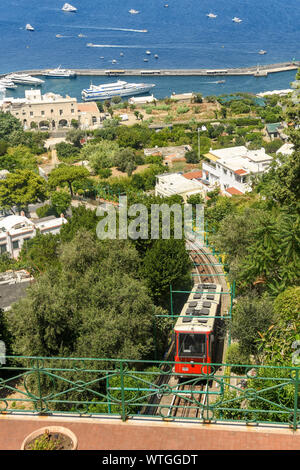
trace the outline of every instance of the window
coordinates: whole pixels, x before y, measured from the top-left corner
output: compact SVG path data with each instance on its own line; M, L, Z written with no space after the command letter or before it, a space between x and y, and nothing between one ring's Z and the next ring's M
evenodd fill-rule
M62 115L63 114L63 110L59 110L59 114Z
M41 111L41 115L44 116L45 115L45 111Z
M7 245L5 244L1 244L0 247L0 254L2 254L6 252L7 252Z
M31 116L33 116L33 112L31 110L30 115Z
M184 357L205 357L206 353L206 336L203 334L190 334L192 333L187 334L179 333L178 355Z
M17 241L13 241L12 244L13 250L15 250L19 248L19 240L15 240Z

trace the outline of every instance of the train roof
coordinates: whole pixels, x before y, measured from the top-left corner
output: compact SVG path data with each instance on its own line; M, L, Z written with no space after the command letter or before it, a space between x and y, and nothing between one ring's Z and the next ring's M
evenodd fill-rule
M214 327L215 317L219 315L220 308L219 307L221 298L222 286L223 285L211 283L205 283L201 284L195 284L181 312L180 317L178 317L174 330L178 332L192 332L199 333L201 332L206 333L212 331Z

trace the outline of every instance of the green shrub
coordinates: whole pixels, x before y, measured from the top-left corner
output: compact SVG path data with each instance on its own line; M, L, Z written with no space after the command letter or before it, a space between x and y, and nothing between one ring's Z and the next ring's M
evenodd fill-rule
M225 360L226 364L234 364L231 369L233 373L240 374L244 374L245 372L245 368L243 367L238 367L239 363L241 365L246 365L250 363L250 359L249 355L248 355L242 351L238 343L233 343L228 347Z
M176 109L177 114L184 114L188 112L189 111L189 107L185 105L183 106L178 106L177 111Z

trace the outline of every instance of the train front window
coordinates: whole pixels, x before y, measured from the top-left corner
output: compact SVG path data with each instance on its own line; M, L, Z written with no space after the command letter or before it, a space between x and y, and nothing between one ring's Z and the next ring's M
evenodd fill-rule
M206 357L206 335L200 334L188 334L180 333L179 336L178 352L179 356L186 357Z

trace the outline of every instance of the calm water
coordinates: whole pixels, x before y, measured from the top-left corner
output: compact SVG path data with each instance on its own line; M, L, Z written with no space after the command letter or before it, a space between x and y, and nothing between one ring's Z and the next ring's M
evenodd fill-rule
M0 72L5 73L16 70L62 66L71 68L205 68L233 67L289 61L293 58L299 61L300 27L300 0L216 0L141 0L70 0L79 10L75 13L67 13L60 11L65 0L0 0L0 31L1 39ZM277 88L288 88L295 74L289 72L260 78L248 77L226 77L226 83L221 85L209 83L206 77L170 77L142 78L157 84L155 95L159 97L169 96L171 92L198 91L206 95L245 90L257 92ZM79 97L81 89L90 83L90 77L80 77L71 81L48 80L42 89L72 94ZM7 92L11 95L23 97L24 87L19 87L17 92ZM34 33L24 30L27 22L35 28ZM107 81L101 77L93 78L95 84ZM139 10L140 14L132 15L127 11L131 9ZM231 20L234 16L244 20L238 24ZM86 47L87 42L102 46L93 48ZM212 13L218 16L212 20L205 15ZM268 54L258 55L260 49L266 50ZM112 67L112 59L117 60L117 64ZM151 55L147 56L145 51L150 49ZM159 58L154 60L154 54L158 54ZM170 7L164 8L166 2ZM130 81L137 80L131 76ZM147 29L146 33L139 31ZM146 57L150 60L144 63ZM57 34L64 37L57 38Z

